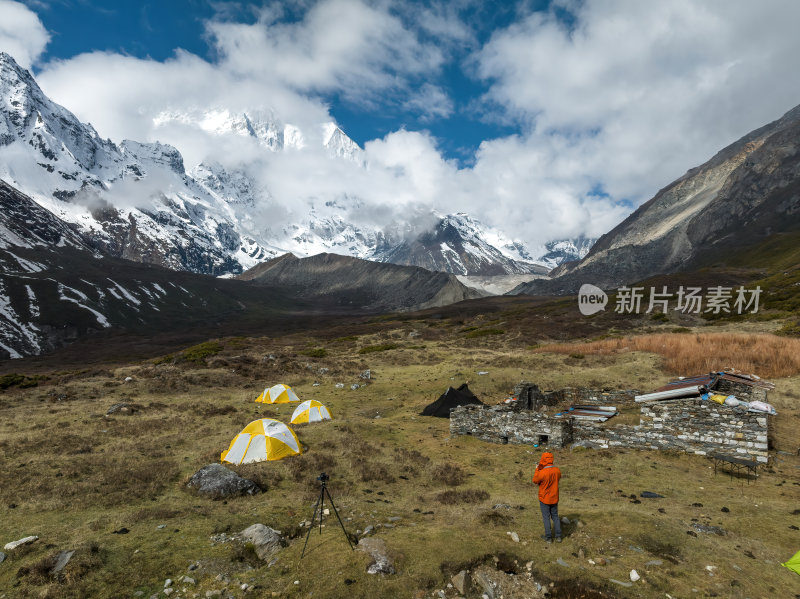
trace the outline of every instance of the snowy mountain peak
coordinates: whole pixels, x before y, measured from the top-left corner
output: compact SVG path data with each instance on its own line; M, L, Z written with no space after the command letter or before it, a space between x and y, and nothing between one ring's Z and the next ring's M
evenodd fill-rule
M137 162L154 164L160 167L165 167L181 176L185 174L185 169L182 155L176 148L168 144L162 144L158 142L152 143L142 143L131 140L123 140L119 147L123 155Z
M333 156L350 160L362 164L364 163L363 151L358 144L345 134L343 130L334 123L325 124L324 145Z

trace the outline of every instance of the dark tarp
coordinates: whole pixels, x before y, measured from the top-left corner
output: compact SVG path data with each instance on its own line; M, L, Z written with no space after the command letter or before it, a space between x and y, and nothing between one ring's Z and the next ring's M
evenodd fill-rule
M473 404L484 405L469 389L465 382L457 389L450 387L434 402L430 404L422 411L421 415L449 418L451 410L459 406Z

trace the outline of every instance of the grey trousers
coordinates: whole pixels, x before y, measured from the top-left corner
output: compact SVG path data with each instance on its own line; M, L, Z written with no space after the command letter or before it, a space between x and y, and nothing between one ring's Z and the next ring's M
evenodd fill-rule
M544 524L545 534L545 538L551 538L551 525L550 521L552 517L553 525L553 533L556 538L561 538L561 529L558 511L558 504L546 504L540 501L540 507Z

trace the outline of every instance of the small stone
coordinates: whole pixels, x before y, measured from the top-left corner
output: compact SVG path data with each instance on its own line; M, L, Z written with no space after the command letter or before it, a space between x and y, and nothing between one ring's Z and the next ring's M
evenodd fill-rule
M57 574L68 564L75 552L73 551L61 551L57 556L55 563L51 569L49 574Z
M621 586L626 587L631 587L633 586L632 582L627 582L621 581L614 579L608 579L612 582Z
M199 567L197 563L193 563L189 565L188 569L189 571L193 571L197 569Z
M558 564L564 567L570 567L568 563L562 558L558 558L557 561Z
M294 583L295 585L299 585L300 583L300 581L299 580L295 580Z
M570 524L570 520L565 516L562 516L561 519L562 524L568 525Z
M634 568L633 570L631 570L629 575L632 582L636 582L640 579L640 575L638 573Z
M4 548L5 551L11 551L21 546L32 543L40 538L37 536L29 536L23 538L16 541L10 542L5 545Z
M196 584L196 580L193 578L186 576L184 576L182 580L184 584L189 584L193 585Z
M171 578L170 580L169 578L165 580L164 587L166 588L172 586L173 582Z
M0 563L2 563L6 558L6 554L2 552L0 552Z
M725 507L722 507L721 510L721 512L725 513L729 513L730 512L729 508Z
M461 570L460 572L451 578L451 579L453 585L460 595L467 595L469 588L469 583L468 572L465 570Z
M650 560L644 565L649 566L659 566L663 565L663 561L658 559L654 559L656 560Z
M166 528L166 525L165 524L161 524L157 526L157 529L162 529Z
M249 586L247 583L242 583L240 587L241 590L246 592L248 590Z

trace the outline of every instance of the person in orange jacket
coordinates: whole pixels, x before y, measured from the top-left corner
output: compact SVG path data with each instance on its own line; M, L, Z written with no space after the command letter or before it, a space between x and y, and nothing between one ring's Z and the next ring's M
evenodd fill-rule
M559 481L561 477L561 470L553 465L554 457L552 453L546 452L542 456L533 476L532 482L540 486L538 494L545 532L544 538L546 542L551 543L551 517L553 524L552 532L557 542L561 542L561 529L558 513L559 491Z

